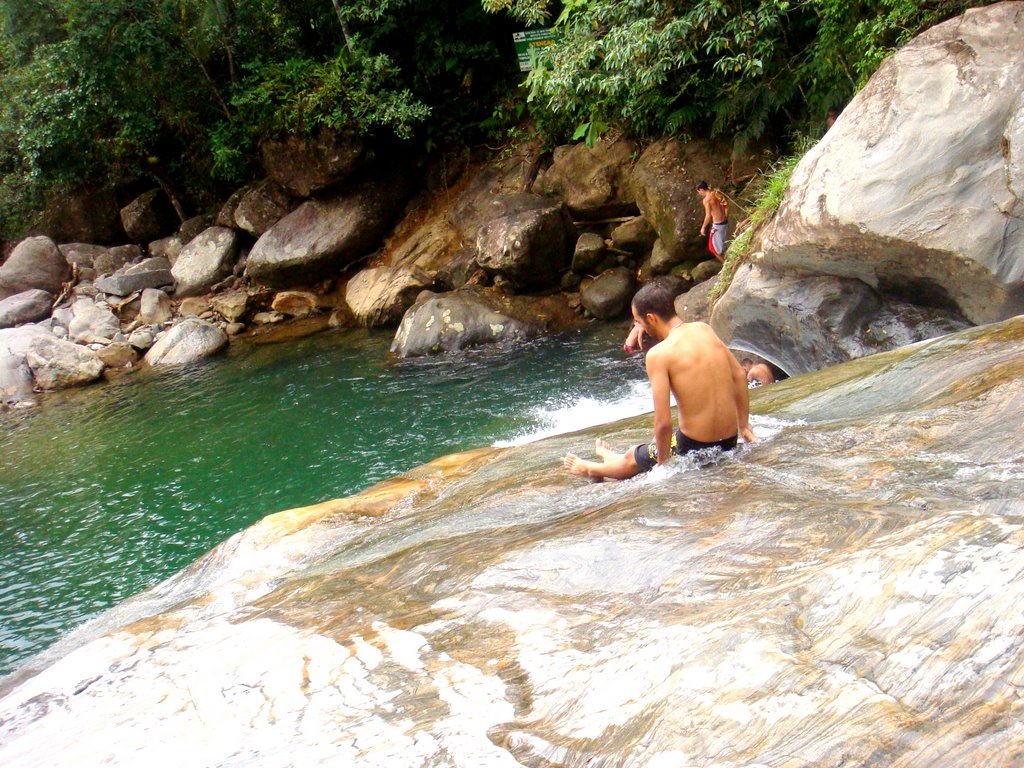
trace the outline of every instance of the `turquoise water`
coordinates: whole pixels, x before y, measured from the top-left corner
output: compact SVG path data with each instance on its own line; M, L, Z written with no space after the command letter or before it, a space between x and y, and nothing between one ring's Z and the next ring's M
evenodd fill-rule
M4 674L87 618L175 573L221 541L272 512L348 495L443 454L587 426L642 411L647 405L642 364L619 353L623 327L606 326L590 331L539 341L510 350L482 349L455 358L385 363L390 334L362 331L328 332L294 342L246 349L190 368L135 374L113 383L48 399L31 411L3 416L0 453L3 457L0 498L0 671Z

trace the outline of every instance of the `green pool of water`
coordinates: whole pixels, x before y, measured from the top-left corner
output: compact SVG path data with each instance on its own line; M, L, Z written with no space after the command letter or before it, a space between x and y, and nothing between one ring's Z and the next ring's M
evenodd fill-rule
M246 349L184 369L142 372L110 384L46 399L32 411L2 415L0 439L0 673L6 672L83 620L173 574L224 539L272 512L344 496L441 455L547 431L562 431L634 413L645 404L642 364L619 353L623 327L603 326L592 331L539 341L510 350L484 349L453 358L385 364L391 334L356 331L324 333L295 342Z

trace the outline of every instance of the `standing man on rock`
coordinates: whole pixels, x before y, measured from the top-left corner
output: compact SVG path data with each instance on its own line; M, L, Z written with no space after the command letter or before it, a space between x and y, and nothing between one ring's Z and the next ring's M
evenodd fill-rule
M638 291L631 304L634 321L657 342L647 353L646 366L654 402L654 443L638 445L619 455L603 440L597 439L595 449L601 462L584 460L571 453L564 458L564 466L571 473L599 480L606 478L625 479L667 462L673 453L680 455L708 449L719 451L730 450L736 446L738 436L751 443L755 438L748 421L748 392L746 374L732 353L705 322L686 323L675 314L673 290L662 281L652 281ZM678 427L673 434L671 411L672 396L678 407Z
M706 181L701 181L697 187L697 192L702 198L705 214L700 232L702 236L708 236L708 249L718 260L724 262L725 245L728 234L728 202L722 192L717 189L711 190ZM710 234L707 232L710 224Z

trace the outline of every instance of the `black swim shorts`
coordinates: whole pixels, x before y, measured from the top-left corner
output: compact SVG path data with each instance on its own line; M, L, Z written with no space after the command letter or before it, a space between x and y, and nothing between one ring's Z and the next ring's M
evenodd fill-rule
M735 449L737 442L737 435L721 440L707 443L691 439L676 429L671 441L671 451L678 456L706 449L717 448L723 451ZM634 459L644 472L649 471L657 464L657 445L653 442L649 444L642 444L635 447L634 452Z

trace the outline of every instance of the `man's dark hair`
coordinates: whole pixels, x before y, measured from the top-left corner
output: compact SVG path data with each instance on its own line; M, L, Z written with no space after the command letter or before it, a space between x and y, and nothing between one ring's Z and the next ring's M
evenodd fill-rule
M632 305L640 317L644 317L648 314L654 314L665 321L671 320L675 315L674 300L677 294L670 281L655 279L643 286L635 295L632 301Z
M701 180L698 184L696 188L698 190L709 190L709 185L705 180Z

